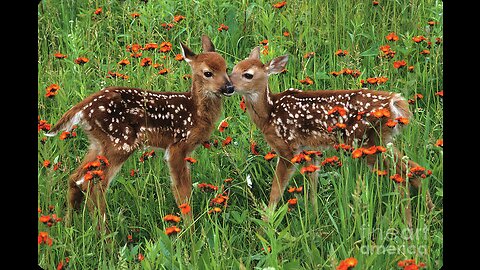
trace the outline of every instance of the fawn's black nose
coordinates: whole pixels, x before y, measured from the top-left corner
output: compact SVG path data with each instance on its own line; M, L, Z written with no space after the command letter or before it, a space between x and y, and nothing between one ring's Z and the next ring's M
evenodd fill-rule
M226 82L228 83L224 86L226 87L222 89L222 93L226 96L230 96L233 95L234 91L234 87L230 82Z

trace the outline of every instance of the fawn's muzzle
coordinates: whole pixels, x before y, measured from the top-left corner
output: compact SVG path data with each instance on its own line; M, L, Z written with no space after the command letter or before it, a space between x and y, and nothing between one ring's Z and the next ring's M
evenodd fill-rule
M229 96L233 95L234 91L234 86L229 82L227 82L225 86L221 90L222 92L225 96Z

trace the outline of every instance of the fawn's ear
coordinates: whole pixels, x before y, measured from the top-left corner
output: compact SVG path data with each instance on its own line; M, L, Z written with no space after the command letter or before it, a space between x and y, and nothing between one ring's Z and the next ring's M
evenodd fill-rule
M253 48L248 58L251 59L260 59L260 48L259 46L255 46L257 47Z
M208 36L204 35L202 35L202 46L203 52L215 52L215 49L213 44Z
M196 54L187 46L184 43L180 42L181 47L182 51L182 54L184 58L187 62L191 62L195 58Z
M265 64L265 68L268 75L275 74L282 72L285 67L288 60L288 55L284 55L273 59L269 63Z

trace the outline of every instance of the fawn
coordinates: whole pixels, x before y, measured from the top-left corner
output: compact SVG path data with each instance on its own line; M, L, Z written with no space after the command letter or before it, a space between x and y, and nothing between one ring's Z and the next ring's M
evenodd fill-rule
M400 128L400 124L392 128L385 125L389 120L394 121L400 117L407 119L412 116L408 106L408 102L398 93L368 90L325 90L304 92L300 90L291 88L283 92L276 94L270 93L268 85L268 76L279 73L284 69L288 59L288 55L280 56L265 64L260 61L260 48L256 47L251 52L248 58L235 65L230 76L231 80L236 92L243 95L248 113L251 119L261 131L270 147L275 150L279 157L272 183L268 209L274 209L279 201L293 172L292 158L307 147L331 147L337 144L343 143L347 145L359 144L366 148L373 146L377 143L389 143ZM405 175L408 169L402 161L400 152L394 148L397 171ZM409 202L404 212L408 226L412 227L410 205ZM418 189L421 185L420 178L413 176L409 179L411 185ZM316 174L309 176L311 189L316 190ZM373 166L376 160L375 156L367 156L368 166ZM428 209L434 208L427 189L426 196ZM419 167L418 163L408 160L408 168L414 168ZM337 123L341 124L338 132L332 132L332 127L336 127ZM376 111L385 112L385 117L378 118ZM403 197L403 187L399 192ZM386 158L383 162L388 165Z
M202 53L196 54L184 44L180 43L184 59L188 62L192 70L192 85L189 92L158 92L129 87L107 87L91 95L68 110L47 135L52 136L63 130L70 131L74 125L80 124L88 136L90 143L89 150L81 164L70 177L68 195L71 208L78 209L87 190L89 195L87 205L90 211L98 209L106 226L105 205L105 193L111 181L131 154L140 147L150 147L165 149L165 159L169 167L172 191L177 205L189 203L191 192L191 177L185 158L201 143L208 140L221 113L222 107L222 96L232 96L234 89L226 72L227 68L224 58L216 52L211 40L205 34L202 38ZM190 212L186 217L192 217Z

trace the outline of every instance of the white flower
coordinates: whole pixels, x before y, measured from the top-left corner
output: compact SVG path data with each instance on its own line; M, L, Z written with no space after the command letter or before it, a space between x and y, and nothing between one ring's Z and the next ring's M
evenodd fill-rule
M252 186L251 176L249 173L246 178L247 184L247 185L251 190Z

